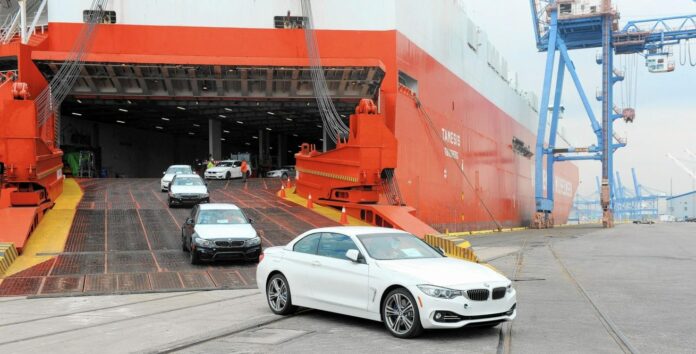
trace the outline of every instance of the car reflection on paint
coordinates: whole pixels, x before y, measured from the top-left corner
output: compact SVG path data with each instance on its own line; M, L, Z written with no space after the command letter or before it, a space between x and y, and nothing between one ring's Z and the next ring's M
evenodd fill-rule
M299 236L285 246L266 248L257 269L257 284L265 295L271 311L280 315L289 315L298 305L383 322L390 333L400 339L418 336L423 329L456 328L467 326L495 326L502 322L516 318L516 291L506 277L480 264L445 257L439 249L435 249L411 234L399 230L371 227L335 227L311 230Z

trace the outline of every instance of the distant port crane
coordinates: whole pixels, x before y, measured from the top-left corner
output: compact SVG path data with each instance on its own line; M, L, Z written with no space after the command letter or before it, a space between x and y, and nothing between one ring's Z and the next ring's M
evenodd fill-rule
M601 161L602 173L600 192L600 201L602 209L602 222L605 227L612 227L614 222L614 209L616 193L613 166L613 153L626 145L626 141L614 135L613 122L619 119L632 123L635 118L635 110L630 107L615 107L614 102L614 84L624 80L624 73L614 68L614 55L639 54L645 57L648 70L655 73L674 71L671 47L696 37L696 14L631 21L619 30L619 15L612 5L611 0L530 0L531 11L538 51L547 53L543 87L540 106L535 159L535 191L536 211L532 226L538 228L553 227L554 193L554 163L564 161L592 160ZM556 141L565 72L569 73L578 92L597 142L585 147L557 148ZM601 55L597 57L597 63L602 65L602 87L596 97L602 104L601 123L596 117L568 51L602 47ZM555 84L548 141L546 145L548 115L554 77ZM557 51L559 55L558 72L554 75ZM546 189L544 194L544 181L546 181Z

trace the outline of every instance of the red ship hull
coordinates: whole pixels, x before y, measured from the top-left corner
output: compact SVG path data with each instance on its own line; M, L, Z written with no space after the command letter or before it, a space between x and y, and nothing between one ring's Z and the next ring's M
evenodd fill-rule
M514 137L533 147L536 135L398 31L357 31L317 30L317 35L322 59L328 63L350 66L381 65L386 72L379 94L380 109L398 141L398 154L396 175L405 203L415 208L417 216L440 231L463 231L494 228L497 223L505 227L529 225L534 212L533 177L533 159L517 154L512 146ZM86 59L89 62L225 65L307 65L307 53L303 30L213 28L124 25L100 26ZM66 58L80 29L80 24L64 23L50 23L48 39L32 55L33 60L61 60ZM557 177L563 186L562 193L556 193L554 219L559 225L566 222L579 179L577 167L571 163L559 163ZM418 79L418 99L422 106L420 111L414 98L399 86L398 74L401 70ZM426 116L430 118L432 125L427 124ZM447 136L443 146L443 132Z

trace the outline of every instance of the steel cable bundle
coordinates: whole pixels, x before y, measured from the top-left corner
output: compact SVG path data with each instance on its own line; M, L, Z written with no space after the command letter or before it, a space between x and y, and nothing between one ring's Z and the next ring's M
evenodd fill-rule
M78 36L70 53L59 70L47 86L37 97L35 101L37 109L37 118L39 126L43 126L49 118L59 107L63 100L67 97L78 78L84 63L84 56L91 42L92 36L97 24L102 22L108 0L93 0L92 5L86 19L86 22Z
M343 122L332 101L330 95L321 61L318 45L314 29L313 17L310 0L302 0L301 3L303 15L306 19L304 31L310 65L310 71L316 99L324 127L326 128L330 139L336 144L339 138L344 139L349 135L349 127Z

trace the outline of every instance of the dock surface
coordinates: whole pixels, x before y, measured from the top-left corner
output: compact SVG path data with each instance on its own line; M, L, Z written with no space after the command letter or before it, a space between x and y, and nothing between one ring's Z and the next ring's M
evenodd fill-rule
M255 289L180 292L170 293L48 298L0 297L0 352L85 352L97 347L104 353L141 352L224 353L254 353L277 352L291 353L322 352L353 353L362 352L400 353L433 351L451 353L693 353L696 343L695 302L690 300L696 289L696 223L676 223L649 225L624 225L608 230L595 226L567 227L541 231L533 230L470 237L473 246L507 251L489 262L513 280L518 293L518 318L513 322L489 329L463 329L444 331L426 331L423 336L413 340L401 340L391 337L380 323L312 310L302 311L291 317L272 316L262 295Z

